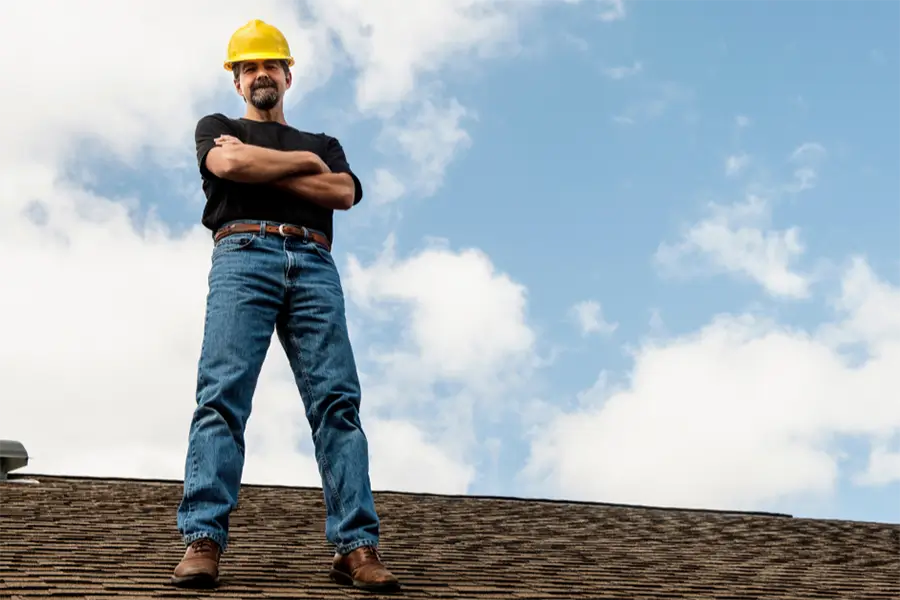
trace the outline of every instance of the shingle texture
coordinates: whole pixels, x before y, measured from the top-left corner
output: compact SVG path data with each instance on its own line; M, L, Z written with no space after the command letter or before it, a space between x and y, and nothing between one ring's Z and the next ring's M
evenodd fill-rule
M804 519L776 515L724 513L573 503L386 493L375 494L383 525L382 549L386 563L404 582L403 598L460 598L781 599L900 600L900 525ZM254 486L243 486L239 507L232 517L232 543L222 562L222 586L211 593L179 590L168 585L168 578L183 551L174 523L181 482L115 480L32 476L39 484L0 483L0 598L64 597L191 598L366 598L374 595L335 586L326 577L332 552L323 539L324 507L320 489Z

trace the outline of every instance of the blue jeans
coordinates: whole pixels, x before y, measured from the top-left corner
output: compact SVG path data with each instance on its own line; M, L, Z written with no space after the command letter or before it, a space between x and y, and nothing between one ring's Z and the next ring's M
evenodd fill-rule
M214 540L224 552L227 547L229 515L237 504L245 456L244 433L258 379L274 330L287 354L311 429L326 507L325 537L343 554L362 546L378 544L379 525L369 481L367 440L359 420L361 390L346 323L343 292L338 272L329 251L308 239L268 234L261 232L234 234L216 242L212 254L203 342L199 361L196 406L190 426L183 495L177 514L177 526L186 545L202 537Z

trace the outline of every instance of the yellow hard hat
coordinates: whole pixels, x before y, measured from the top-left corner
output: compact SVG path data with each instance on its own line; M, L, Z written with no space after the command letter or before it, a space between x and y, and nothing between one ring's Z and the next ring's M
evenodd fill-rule
M235 63L248 60L286 60L289 66L293 66L295 60L291 57L288 42L279 29L260 20L256 19L249 22L234 32L229 42L227 50L227 60L224 64L225 69L231 71Z

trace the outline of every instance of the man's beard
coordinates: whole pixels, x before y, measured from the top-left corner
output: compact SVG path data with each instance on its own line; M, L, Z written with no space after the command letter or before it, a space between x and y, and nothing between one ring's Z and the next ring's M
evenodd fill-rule
M275 83L267 79L261 81L255 82L251 89L250 99L253 106L259 110L269 110L273 108L277 105L279 99L278 95L278 91Z

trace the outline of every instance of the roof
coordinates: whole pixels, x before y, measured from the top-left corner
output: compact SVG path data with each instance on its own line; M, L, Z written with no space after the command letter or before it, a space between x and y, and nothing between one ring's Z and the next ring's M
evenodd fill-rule
M383 522L382 547L385 561L404 584L404 598L584 598L787 599L816 598L868 600L900 598L900 525L796 518L785 515L681 510L568 502L380 492L375 499ZM175 526L175 512L182 489L179 481L104 479L28 475L40 483L0 483L0 598L60 597L203 598L206 594L169 587L168 578L183 551ZM332 551L324 540L324 506L320 488L243 485L238 509L232 515L232 544L222 561L222 586L207 597L224 598L364 598L372 595L335 586L326 577Z

